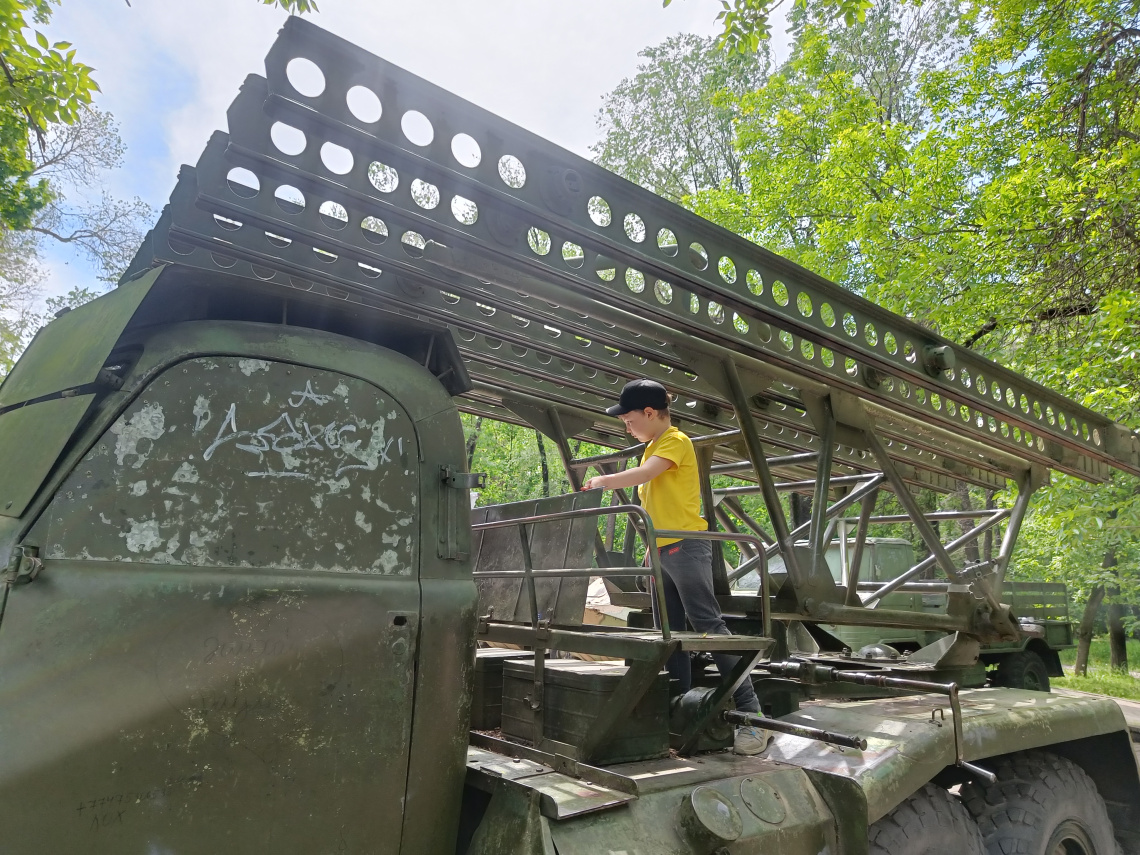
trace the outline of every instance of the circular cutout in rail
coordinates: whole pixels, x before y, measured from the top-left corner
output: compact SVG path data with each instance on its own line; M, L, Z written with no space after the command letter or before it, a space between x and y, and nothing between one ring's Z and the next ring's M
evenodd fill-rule
M481 149L477 141L467 133L459 133L454 136L451 143L452 154L458 163L464 167L471 168L478 166L481 161Z
M429 145L434 138L434 127L428 118L421 112L414 110L405 112L401 120L401 128L406 138L415 145L422 147Z
M624 226L625 232L628 238L635 243L639 243L643 242L646 236L646 227L644 222L640 216L634 213L628 213L624 219Z
M410 186L410 191L413 201L419 206L425 209L430 210L438 206L440 199L440 193L438 187L419 178L413 180Z
M318 210L322 221L328 228L335 230L340 230L346 227L349 220L347 211L343 206L329 199L321 204Z
M592 221L599 227L608 227L612 221L612 215L610 207L607 201L603 198L599 196L592 196L588 202L588 213Z
M275 191L275 196L278 207L287 214L294 215L300 214L304 211L306 204L304 195L298 188L288 185L278 185Z
M519 189L524 186L526 179L526 171L521 161L513 155L505 155L498 161L498 170L501 178L506 185L514 189Z
M325 142L320 151L322 163L329 171L337 175L345 175L351 171L354 163L353 155L347 148L331 142Z
M234 167L227 173L227 185L232 193L241 198L255 198L260 191L260 182L256 174L250 170L242 167Z
M276 122L271 126L270 133L272 144L282 153L289 156L298 156L305 150L307 143L306 135L299 129L281 122Z
M551 239L548 233L532 226L528 231L528 243L532 251L537 255L544 256L549 253L551 246Z
M708 253L702 245L696 242L692 242L689 248L689 260L692 266L698 271L702 271L708 268L709 262Z
M369 124L377 122L382 114L382 105L377 95L370 89L359 84L349 89L346 95L346 102L352 115L362 123Z
M401 245L406 255L412 258L418 259L423 257L426 244L424 237L418 233L411 231L406 231L401 237Z
M451 200L451 207L452 213L456 220L461 223L469 226L475 224L478 218L479 212L476 203L473 201L457 195Z
M381 192L390 193L396 190L399 184L399 174L394 168L379 162L373 162L369 165L368 174L369 180L375 188Z
M325 90L325 77L319 66L308 58L298 57L289 61L286 68L287 79L294 89L303 96L311 98L319 96Z
M369 216L364 218L361 224L362 233L366 240L374 244L381 244L388 238L389 232L386 223L382 220L375 217Z

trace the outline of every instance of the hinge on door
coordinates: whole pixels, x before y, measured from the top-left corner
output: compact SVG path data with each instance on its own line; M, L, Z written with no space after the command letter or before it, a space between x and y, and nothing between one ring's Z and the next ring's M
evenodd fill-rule
M35 546L19 545L14 548L3 576L3 581L11 585L30 583L36 579L43 567L43 563L38 556L39 548Z
M486 485L487 473L466 473L456 472L453 466L440 466L441 480L446 486L458 489L483 489Z
M437 551L439 557L448 560L466 561L469 556L470 542L470 508L464 491L486 486L486 475L482 473L464 473L449 465L439 465L440 482L438 519L439 525Z

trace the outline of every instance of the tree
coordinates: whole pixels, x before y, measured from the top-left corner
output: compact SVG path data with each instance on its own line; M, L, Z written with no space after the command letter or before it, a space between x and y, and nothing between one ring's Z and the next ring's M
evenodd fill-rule
M730 51L741 53L755 52L761 48L770 36L770 16L783 4L785 0L721 0L722 11L716 16L723 26L722 33L718 40L718 45ZM841 20L849 26L863 21L867 12L873 5L872 0L816 0L817 11L829 20ZM795 8L806 8L807 0L795 0ZM663 0L663 6L668 7L673 0Z
M119 201L105 192L89 195L106 172L120 165L123 147L111 116L90 106L98 89L90 67L78 61L71 42L51 42L34 27L47 24L57 0L0 0L0 377L7 373L27 338L45 319L34 309L44 277L38 260L45 240L53 240L76 247L94 261L104 282L114 282L135 252L153 211L139 200ZM313 0L260 0L300 14L317 10ZM72 303L95 296L93 290L81 289L67 296Z
M37 144L42 155L53 129L75 123L98 89L90 67L76 59L77 49L68 41L51 42L35 27L46 25L58 0L0 0L0 231L26 228L37 213L50 203L53 193L49 179L35 176L35 163L28 153ZM277 6L291 12L306 13L318 9L314 0L259 0L264 4Z
M1076 5L1024 0L979 0L966 4L902 6L879 2L854 26L835 20L826 4L801 5L792 15L796 39L789 62L755 92L736 97L739 111L734 135L746 189L724 184L685 199L694 210L1038 380L1127 425L1140 426L1136 396L1140 383L1135 343L1140 337L1140 221L1140 125L1140 4L1133 0L1096 0ZM1064 581L1096 612L1100 598L1107 599L1116 640L1127 630L1120 603L1136 601L1140 501L1135 478L1119 475L1099 487L1061 476L1038 494L1021 538L1015 572ZM952 51L930 40L942 30L954 34ZM1116 644L1113 665L1125 667L1123 644ZM985 502L980 492L954 501Z
M42 150L31 152L34 165L33 177L46 181L53 189L52 198L27 227L28 231L42 238L73 246L85 253L100 271L100 280L109 283L116 281L131 260L154 215L153 209L139 198L128 201L116 199L100 187L106 175L122 165L124 150L113 116L93 108L82 108L72 124L55 126L47 136ZM95 198L91 198L91 188L100 188Z
M127 201L116 199L102 189L107 174L121 165L123 147L111 115L85 106L72 124L56 124L45 134L42 148L37 144L29 146L28 159L32 165L31 178L47 183L54 189L47 204L36 212L24 230L0 230L0 376L5 375L30 335L64 305L72 307L98 295L93 289L80 289L68 295L65 303L49 304L46 316L35 308L42 291L43 277L40 260L46 244L53 241L74 247L88 256L100 272L99 279L106 284L115 281L128 264L155 214L150 207L138 199Z
M735 148L733 122L740 115L736 100L762 84L768 67L766 48L758 55L730 55L716 48L712 40L682 34L638 54L645 59L635 76L624 80L605 99L597 119L604 138L591 149L598 163L673 201L723 185L745 193L741 154Z

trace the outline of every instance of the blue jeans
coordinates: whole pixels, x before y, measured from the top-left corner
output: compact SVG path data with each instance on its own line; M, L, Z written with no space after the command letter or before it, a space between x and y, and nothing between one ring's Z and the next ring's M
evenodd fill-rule
M659 548L659 555L663 571L664 599L670 628L675 631L684 630L686 618L696 633L731 635L724 621L713 589L711 542L706 540L686 539ZM679 650L670 657L665 666L671 677L679 681L682 691L689 691L692 682L689 652ZM744 680L733 695L737 711L759 712L759 704L750 678ZM715 652L713 658L721 675L728 675L740 657ZM655 626L659 628L661 624L653 581L651 576L651 597Z

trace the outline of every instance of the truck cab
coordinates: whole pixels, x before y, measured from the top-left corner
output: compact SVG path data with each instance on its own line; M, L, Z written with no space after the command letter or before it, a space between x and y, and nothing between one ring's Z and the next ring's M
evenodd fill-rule
M448 485L445 473L463 468L463 441L456 408L439 375L461 385L464 371L439 328L373 313L366 321L335 307L284 294L234 293L222 281L189 283L175 271L155 271L59 318L42 331L0 390L4 454L2 544L9 571L0 632L0 792L26 806L5 825L6 852L269 851L284 840L309 851L361 851L368 840L408 838L402 851L434 851L455 830L430 819L439 798L460 799L476 594L470 577L466 491Z

